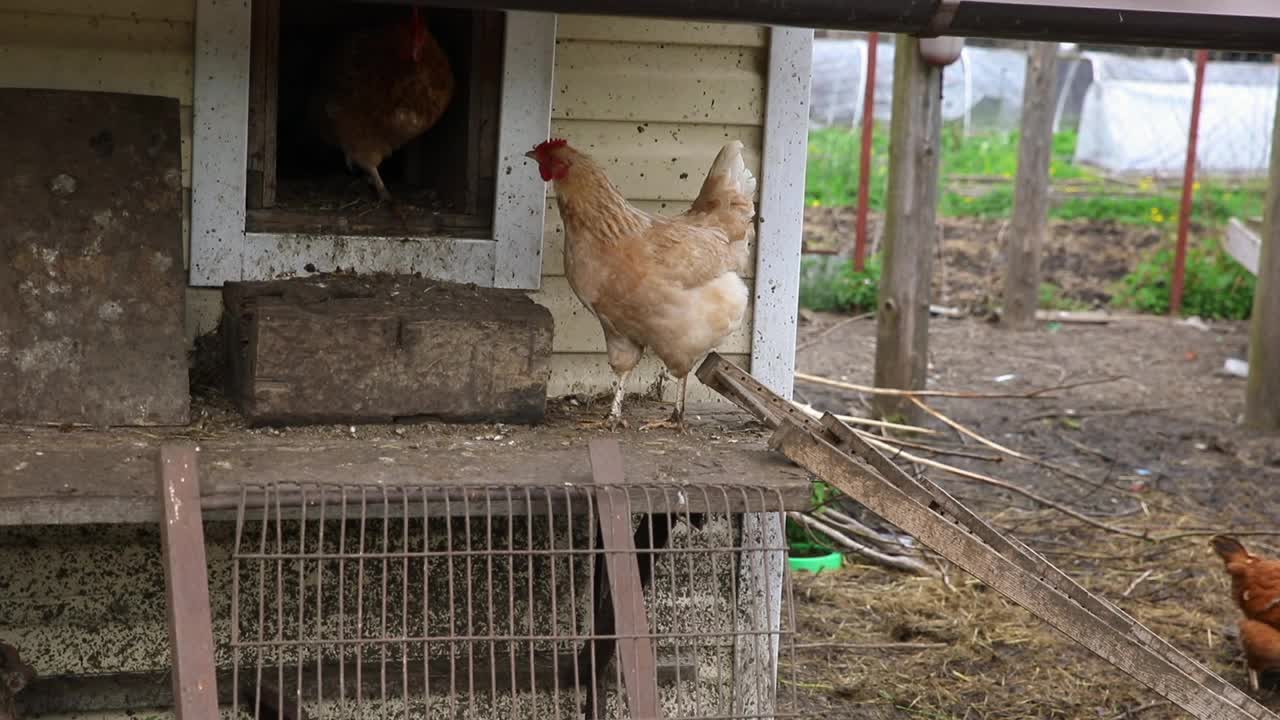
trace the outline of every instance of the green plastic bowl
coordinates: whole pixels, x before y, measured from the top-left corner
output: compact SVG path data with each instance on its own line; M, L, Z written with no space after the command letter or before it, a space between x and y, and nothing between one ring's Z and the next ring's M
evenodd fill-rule
M843 557L840 552L833 552L829 554L809 557L803 557L789 556L789 564L791 571L807 571L815 574L824 571L833 571L841 568Z

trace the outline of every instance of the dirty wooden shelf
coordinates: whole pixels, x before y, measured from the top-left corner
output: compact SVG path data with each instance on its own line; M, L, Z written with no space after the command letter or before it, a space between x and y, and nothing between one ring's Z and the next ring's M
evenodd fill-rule
M553 412L547 423L536 427L423 424L347 426L311 426L280 431L232 426L198 431L187 428L71 429L0 426L0 525L126 523L151 523L160 520L155 465L160 446L173 441L197 444L203 503L212 519L220 508L234 507L244 484L308 483L353 484L478 485L500 486L590 484L587 442L602 430L580 427L578 420L598 418L600 412L575 410ZM785 508L804 508L810 498L806 473L767 449L763 431L742 413L722 411L691 420L691 433L682 437L669 430L619 432L629 484L646 485L698 484L755 486L776 489ZM669 405L635 402L626 409L633 426L666 415ZM698 511L699 498L687 496L678 511ZM382 503L381 492L371 490L367 499Z

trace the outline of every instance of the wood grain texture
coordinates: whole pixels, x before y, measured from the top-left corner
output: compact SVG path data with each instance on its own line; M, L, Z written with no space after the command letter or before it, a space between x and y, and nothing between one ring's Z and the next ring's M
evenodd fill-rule
M555 117L560 119L645 121L697 124L731 124L758 125L763 121L767 52L760 48L710 47L674 45L659 47L645 43L573 41L559 43L556 60Z
M1026 67L1019 141L1019 151L1012 222L1006 237L1006 267L1004 279L1004 300L1001 322L1004 327L1026 330L1036 327L1036 312L1039 304L1040 258L1047 231L1049 203L1049 171L1053 145L1054 88L1057 80L1058 42L1030 43Z
M1257 280L1251 318L1249 344L1249 376L1247 386L1245 420L1248 425L1260 429L1275 432L1280 431L1280 94L1278 94L1272 142L1270 178L1264 211L1264 227L1257 269Z
M208 517L216 505L230 506L239 499L241 484L284 482L365 483L372 487L410 485L538 484L558 486L591 482L581 427L562 421L528 429L508 429L510 443L476 439L491 430L470 426L436 427L432 433L411 432L408 438L362 430L354 436L329 427L320 432L273 434L238 431L200 440L199 470ZM29 431L0 428L0 525L123 523L154 523L162 516L157 496L154 461L158 445L183 438L181 434L88 431L69 434L54 429ZM631 431L619 433L631 483L750 484L779 489L791 509L803 509L808 501L808 474L766 450L761 432L741 428L741 415L731 414L728 420L691 420L696 433L678 437ZM650 406L650 416L659 417L668 410Z
M183 289L180 246L182 190L180 186L179 105L173 98L65 91L0 89L0 125L8 130L0 140L0 213L6 228L0 239L0 383L0 421L148 425L186 424L190 398L183 338Z
M208 574L200 500L200 486L196 468L196 448L191 444L161 446L157 471L163 516L161 539L167 601L167 614L173 671L171 682L177 720L212 720L218 716L218 700Z
M407 276L323 276L315 278L259 283L228 283L224 289L224 327L231 371L229 393L250 423L321 423L388 422L398 418L428 417L450 421L533 423L544 418L553 325L551 314L521 293L448 284Z
M766 47L769 37L767 28L761 26L690 22L649 18L632 18L565 14L560 16L560 28L558 36L562 39L646 43L665 45L681 45L749 47Z
M905 389L924 389L926 381L930 287L934 248L939 233L936 224L941 134L941 89L942 69L926 64L919 51L919 39L898 35L895 56L890 162L883 239L883 269L878 301L875 376L875 386ZM916 406L899 398L877 397L876 407L881 416L911 419L920 414Z

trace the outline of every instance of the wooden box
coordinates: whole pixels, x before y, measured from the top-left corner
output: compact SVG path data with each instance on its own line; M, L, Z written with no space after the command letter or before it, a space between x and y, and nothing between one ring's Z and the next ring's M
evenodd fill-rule
M484 289L403 276L324 275L311 278L227 284L224 288L225 309L223 331L227 343L230 395L253 424L366 423L432 419L457 422L536 423L544 419L554 323L550 312L518 291Z

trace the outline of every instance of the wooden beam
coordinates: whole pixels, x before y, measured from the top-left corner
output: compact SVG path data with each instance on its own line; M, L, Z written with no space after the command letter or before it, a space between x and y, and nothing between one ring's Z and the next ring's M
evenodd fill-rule
M195 447L191 445L162 445L159 455L158 473L163 516L161 537L166 590L168 625L173 667L172 682L177 720L215 720L219 715L207 567Z
M631 717L659 719L656 659L644 601L644 587L640 577L636 547L631 525L632 508L628 491L620 486L625 482L620 445L614 438L598 438L590 441L589 453L593 482L597 487L597 509L601 526L602 548L606 565L617 638L616 652ZM601 678L593 676L589 681L598 684Z
M899 35L896 42L888 188L883 239L884 256L879 301L875 373L875 386L908 389L923 389L926 383L930 284L937 227L935 221L939 178L942 68L928 65L919 53L919 38ZM886 417L917 418L919 409L900 398L882 397L875 400L879 414Z
M1248 426L1280 433L1280 95L1278 95L1276 116L1273 130L1270 178L1264 211L1264 226L1261 249L1257 267L1257 281L1252 312L1249 346L1249 376L1247 386L1245 421Z
M1029 43L1024 88L1018 163L1013 217L1005 248L1007 261L1004 282L1004 303L1001 319L1003 327L1022 330L1035 328L1040 278L1040 258L1046 235L1049 198L1049 171L1053 142L1054 91L1057 73L1058 42Z

